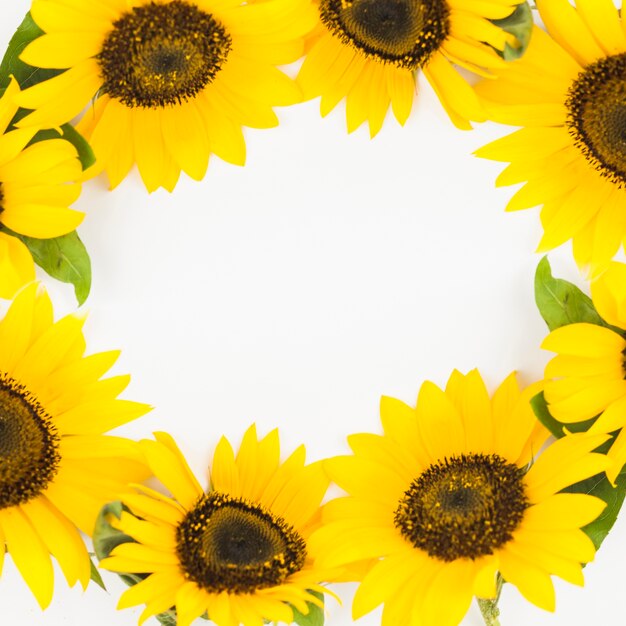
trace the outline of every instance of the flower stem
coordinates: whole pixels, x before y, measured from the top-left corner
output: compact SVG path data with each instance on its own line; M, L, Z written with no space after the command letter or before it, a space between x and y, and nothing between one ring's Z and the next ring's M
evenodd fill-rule
M494 599L489 599L477 598L478 604L479 607L486 626L500 626L500 622L499 618L500 612L498 607L498 603L502 589L503 581L502 577L498 573L496 582L497 588L497 592Z
M479 607L486 626L500 626L499 616L500 612L498 608L496 600L491 600L478 598L478 605Z

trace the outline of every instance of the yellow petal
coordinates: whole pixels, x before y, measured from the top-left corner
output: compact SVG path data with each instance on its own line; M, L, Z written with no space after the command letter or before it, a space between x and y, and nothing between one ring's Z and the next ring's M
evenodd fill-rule
M73 32L69 35L65 33L49 33L38 37L28 44L20 56L20 60L34 67L58 69L71 67L91 57L96 57L101 50L104 39L104 33L100 34L93 32ZM68 41L71 36L71 45Z
M465 120L470 121L484 121L486 117L485 112L474 90L441 53L437 52L432 56L424 70L424 74L435 91L447 111L452 111Z
M164 142L178 168L179 167L195 180L201 180L204 176L208 167L209 153L209 145L203 122L194 101L189 101L183 105L161 109L161 119Z
M80 225L85 217L84 213L66 208L32 204L20 204L6 207L2 214L2 222L16 232L36 238L43 239L57 237L73 231Z
M193 621L205 613L207 606L207 593L192 582L187 582L180 587L176 594L176 598L177 626L190 626Z
M90 564L88 552L83 541L74 525L43 496L30 501L22 506L22 511L29 520L47 549L57 560L69 585L73 586L79 580L84 590L88 584L90 577Z
M556 602L554 588L548 572L536 565L506 550L501 550L499 554L500 560L500 571L504 579L516 586L524 597L534 604L547 611L554 611Z
M0 510L0 526L4 533L7 549L16 567L35 596L42 609L46 608L52 599L53 591L53 570L48 550L26 517L18 507L11 507Z
M18 127L42 126L50 129L70 121L83 110L101 87L100 71L95 59L87 59L72 67L58 76L38 84L23 91L16 98L19 105L25 108L36 109L34 112L25 117L17 123Z
M18 290L28 283L35 279L35 268L33 259L29 250L19 239L0 231L0 298L12 298Z
M140 444L150 467L159 480L165 485L179 502L187 509L191 508L204 491L191 473L187 465L176 454L161 443L143 440Z
M593 35L596 41L603 49L607 55L617 54L626 51L626 38L620 26L620 22L618 10L612 0L576 0L576 9Z
M462 419L455 407L445 394L433 383L426 381L420 388L416 409L418 426L424 446L428 451L431 462L437 462L446 457L465 452L466 442L466 429Z
M623 263L613 262L608 267L605 273L597 280L592 283L591 290L594 305L600 314L607 322L620 328L626 327L626 291L623 286L626 285L626 264Z
M621 352L626 346L626 340L610 329L589 323L577 323L563 326L551 332L544 340L541 345L543 349L562 354L591 358L610 357Z
M536 5L539 10L541 17L551 36L583 66L591 63L604 56L604 52L595 41L579 14L567 0L537 0Z
M590 453L606 441L607 435L589 435L585 433L569 435L551 444L539 457L533 464L524 479L527 486L527 495L531 503L537 503L550 496L575 483L605 471L608 465L605 455Z

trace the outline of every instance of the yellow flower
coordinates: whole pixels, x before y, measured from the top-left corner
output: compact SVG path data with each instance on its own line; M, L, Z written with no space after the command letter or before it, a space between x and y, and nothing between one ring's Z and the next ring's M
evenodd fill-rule
M46 34L33 41L23 52L20 59L31 65L46 68L69 68L59 76L25 90L18 100L22 106L38 110L22 123L53 127L76 116L97 96L94 106L86 112L77 128L89 140L98 160L90 174L106 170L112 188L121 183L135 162L146 186L151 192L161 186L172 191L182 170L195 180L203 179L211 152L230 163L244 165L245 147L241 125L265 129L279 123L271 106L292 104L302 98L296 85L274 66L297 60L303 52L303 37L315 25L315 13L309 0L272 0L254 3L232 0L102 0L96 3L82 0L33 0L31 15Z
M41 239L53 238L74 231L83 219L84 214L67 208L80 196L81 186L73 181L81 176L81 167L76 150L69 142L62 139L47 140L28 146L39 129L35 127L6 131L18 109L13 99L20 93L18 83L12 79L0 101L0 298L11 298L21 287L35 279L34 261L27 247L16 237L1 229L2 225L19 234Z
M559 421L567 424L585 421L600 415L589 432L609 433L623 428L626 424L626 285L626 264L612 262L604 274L591 285L593 303L600 316L616 329L588 323L576 323L563 326L551 332L542 344L542 348L558 353L546 366L544 394L551 414ZM614 463L607 470L607 476L613 483L626 462L626 435L622 429L607 454Z
M455 126L464 129L472 128L468 121L484 121L485 115L474 91L452 65L458 65L482 75L505 64L495 50L503 51L507 43L514 44L516 40L488 20L507 18L522 0L492 0L478 3L473 0L318 0L320 24L297 79L307 98L321 96L321 113L325 116L345 97L348 132L352 132L367 120L372 138L380 130L390 104L398 121L403 125L410 114L416 90L416 71L421 68Z
M611 0L577 0L575 9L567 0L537 0L537 6L551 37L538 28L534 30L529 48L522 59L507 66L496 80L484 81L476 87L484 99L490 118L502 123L524 127L514 133L482 148L477 154L482 157L511 163L498 178L497 185L524 183L508 204L507 210L525 209L540 205L544 234L538 249L542 251L552 249L572 238L576 262L594 277L600 273L623 244L626 230L623 206L626 201L626 149L622 137L626 130L624 107L626 88L626 24Z
M428 381L422 385L415 409L391 398L382 398L381 413L384 435L354 434L348 440L354 454L329 460L327 466L333 480L349 494L326 504L322 528L311 537L310 544L320 556L317 562L321 567L349 566L374 558L354 597L353 614L356 619L384 602L382 625L453 626L461 621L474 595L492 600L496 594L496 571L512 584L530 601L547 610L554 610L553 574L578 585L584 583L581 564L594 559L594 544L579 528L594 520L606 505L598 499L589 495L559 493L563 488L605 470L607 457L589 452L607 440L605 435L577 434L558 440L535 459L548 434L534 416L527 400L538 390L535 384L521 393L513 374L507 378L491 399L477 370L464 375L454 371L444 391Z
M83 316L69 315L54 323L51 303L45 292L35 284L30 284L18 294L0 325L0 568L6 550L42 607L49 605L53 592L53 570L50 555L56 558L70 587L78 581L85 587L90 579L90 563L87 550L77 529L91 533L100 508L106 502L116 497L126 482L145 478L146 470L137 444L118 437L102 436L105 432L140 416L150 409L145 405L116 398L129 383L129 376L117 376L100 380L118 357L118 352L98 353L84 358L85 342L82 332Z
M145 488L138 488L138 493L122 497L123 503L132 511L111 522L138 542L119 545L100 566L117 572L150 574L122 595L118 609L146 603L140 621L176 606L177 626L188 626L194 619L207 612L211 621L219 626L257 626L266 621L292 623L294 606L303 613L308 613L307 602L321 604L310 591L324 592L319 582L326 578L325 573L314 565L307 538L319 522L320 503L328 487L328 480L319 462L305 467L305 449L300 447L280 465L278 432L274 431L259 441L253 425L247 432L236 457L227 439L222 438L216 449L210 473L211 490L206 493L193 475L174 441L165 433L156 433L156 441L141 441L150 469L174 496L169 498Z

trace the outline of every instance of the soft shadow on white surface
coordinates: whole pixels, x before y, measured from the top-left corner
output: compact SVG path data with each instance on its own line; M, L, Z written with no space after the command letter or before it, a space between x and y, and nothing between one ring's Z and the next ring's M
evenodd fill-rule
M384 393L413 404L420 384L428 378L443 386L453 368L465 371L478 366L492 390L513 369L525 383L538 379L548 357L538 347L546 331L533 302L533 274L540 257L533 252L541 234L537 210L505 215L503 209L512 191L493 187L500 166L471 157L473 150L507 130L488 124L469 134L452 128L426 84L421 86L420 99L405 129L389 118L379 137L371 142L365 128L347 136L342 109L321 120L317 101L280 111L281 126L274 130L246 132L248 164L240 169L213 158L206 179L199 184L184 178L172 195L160 191L148 196L135 173L111 194L102 179L88 184L76 207L89 213L80 233L92 256L94 279L86 328L90 352L118 347L124 352L115 371L133 373L133 382L124 396L153 404L154 412L118 433L139 438L161 429L172 433L201 477L220 436L225 433L236 446L251 421L264 433L279 426L285 453L305 441L311 460L345 452L348 433L379 430L378 403ZM609 626L624 623L618 600L626 570L626 523L622 518L587 574L585 590L557 583L558 612L547 615L522 600L514 589L505 589L501 607L503 626L603 624ZM60 575L53 605L42 615L8 558L0 583L4 621L35 626L59 625L128 626L135 624L140 610L117 612L114 605L123 586L106 574L110 595L93 586L86 594L68 589ZM555 273L583 285L574 266L569 248L550 254ZM5 44L28 7L22 0L3 8L2 40ZM72 290L44 278L60 313L74 309ZM327 625L350 625L350 594L347 590L343 608L329 600ZM473 607L463 625L481 625L479 612ZM372 626L381 622L377 612L357 623Z

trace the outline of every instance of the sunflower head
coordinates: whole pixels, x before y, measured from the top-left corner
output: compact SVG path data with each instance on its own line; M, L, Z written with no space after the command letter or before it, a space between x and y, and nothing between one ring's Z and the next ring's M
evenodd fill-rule
M403 124L408 118L416 90L416 72L422 69L455 126L466 129L471 128L470 121L484 121L485 113L472 88L457 72L456 65L485 76L505 64L501 56L508 45L516 45L516 38L495 25L495 21L510 17L520 2L504 0L478 4L470 0L318 0L320 25L313 36L311 45L297 79L308 99L321 95L321 111L324 116L345 98L348 131L352 132L367 120L372 137L380 131L390 105L398 121Z
M35 279L34 261L21 236L45 239L57 237L73 231L83 220L85 214L68 208L80 195L81 187L75 181L80 177L82 170L76 149L70 142L59 138L32 143L40 128L15 129L10 125L18 110L15 100L21 93L16 79L12 79L0 100L0 298L12 298L19 289Z
M544 234L538 246L538 251L547 251L572 239L575 260L594 280L604 271L626 239L626 223L622 218L622 207L626 199L626 44L624 16L611 0L578 1L574 6L567 0L538 0L536 4L548 32L535 27L528 50L521 59L497 70L495 80L482 81L476 88L490 119L521 128L515 132L480 149L477 154L482 157L510 163L497 180L498 185L525 184L514 194L507 207L508 211L540 206Z
M106 35L97 58L103 80L101 91L129 107L155 108L175 105L194 99L216 76L227 59L232 43L232 38L221 23L210 14L183 0L173 0L168 3L151 2L134 7L113 23L113 29Z
M0 372L0 456L2 460L0 464L0 508L8 508L25 503L36 497L44 491L57 474L61 458L59 452L60 438L53 419L35 397L25 387L9 376Z
M566 125L575 144L592 167L610 182L622 189L626 183L626 50L624 53L601 58L585 68L571 85L565 105L567 109Z
M144 580L125 592L120 600L119 608L147 604L140 620L175 607L178 626L187 626L197 617L206 613L217 626L252 625L267 621L293 622L293 608L305 614L321 602L316 594L325 590L319 584L330 572L315 567L307 538L319 524L320 503L329 484L320 463L305 465L304 448L299 448L284 463L280 462L277 430L259 440L254 426L248 430L237 455L224 437L217 446L210 470L211 488L205 492L192 473L174 441L164 433L155 433L156 441L145 441L141 444L151 469L172 495L167 497L143 487L121 498L128 511L110 522L135 542L121 544L100 564L106 569L118 572L147 574Z
M347 45L353 46L367 56L377 61L412 70L425 65L432 54L437 51L450 32L450 10L446 1L440 0L390 0L383 2L379 0L355 0L348 2L341 0L320 0L320 19L327 29Z
M265 2L247 2L240 0L140 0L128 3L111 0L87 3L82 0L33 0L32 17L44 34L30 42L19 58L33 67L65 69L60 75L26 89L18 98L19 105L36 110L18 125L52 127L82 115L77 127L92 147L98 161L84 176L106 172L112 188L120 184L135 164L149 192L163 187L172 192L182 171L197 181L204 178L211 153L234 165L244 165L246 154L242 127L269 128L279 124L272 107L292 104L302 100L297 84L276 67L296 61L303 53L304 39L317 22L312 0L272 0Z
M353 455L330 459L326 466L334 481L348 493L324 507L323 525L310 539L321 567L354 567L355 578L362 579L354 600L353 613L357 618L383 603L383 626L392 626L412 615L419 623L455 626L461 621L474 595L484 598L496 598L498 572L530 601L546 609L554 609L554 591L550 577L553 573L579 585L582 580L582 564L594 558L594 544L579 528L595 519L605 505L600 499L585 495L560 493L566 486L602 471L609 464L605 456L591 452L606 440L606 435L574 435L561 439L539 454L549 434L534 416L528 400L540 389L536 384L521 392L513 375L508 377L491 399L477 370L465 376L454 371L444 391L429 382L422 384L415 409L388 397L380 403L384 435L362 434L349 437Z
M602 276L591 284L593 305L602 318L597 323L581 322L570 323L555 329L542 342L541 347L556 354L545 367L545 397L551 414L561 423L570 424L596 419L590 427L590 432L603 433L616 433L616 437L607 454L612 463L607 470L607 477L614 483L626 462L626 376L626 264L612 262Z
M297 531L282 518L249 501L223 494L212 492L203 495L177 528L177 554L186 577L208 592L253 593L259 589L270 588L285 582L289 576L301 570L306 559L306 543Z
M79 582L86 587L90 577L89 555L78 530L90 534L101 506L118 495L129 481L143 480L148 473L137 443L118 437L104 436L105 432L140 416L149 410L148 406L116 398L129 382L129 376L102 378L117 359L117 351L83 356L86 348L82 330L84 316L71 315L54 322L50 299L38 284L30 284L19 292L0 324L0 568L5 549L42 607L52 599L54 579L50 556L56 558L69 585Z
M401 535L415 547L425 551L432 557L447 561L453 561L460 558L478 558L489 555L512 539L512 534L520 524L528 504L523 482L524 470L512 463L508 463L497 454L461 454L431 465L413 481L400 501L394 515L394 523Z

